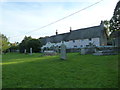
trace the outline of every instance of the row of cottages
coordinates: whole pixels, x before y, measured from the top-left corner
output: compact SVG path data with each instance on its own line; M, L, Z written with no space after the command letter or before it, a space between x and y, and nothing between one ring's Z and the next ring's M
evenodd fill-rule
M85 28L74 30L70 30L70 32L61 34L57 34L57 33L56 31L56 35L51 36L49 37L45 37L41 40L43 44L42 49L56 47L56 46L60 47L63 41L64 43L65 44L67 49L80 48L82 48L90 45L90 43L91 43L96 46L100 46L107 45L107 35L105 31L103 22L102 20L100 25L87 28Z

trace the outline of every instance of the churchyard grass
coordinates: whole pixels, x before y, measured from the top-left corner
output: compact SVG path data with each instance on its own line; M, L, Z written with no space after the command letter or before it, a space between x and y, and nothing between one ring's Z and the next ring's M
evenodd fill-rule
M33 53L32 55L26 54L12 53L8 53L4 55L3 54L2 64L1 63L0 65L2 65L2 81L3 88L116 88L118 85L118 55L104 56L83 55L81 55L78 53L68 53L67 56L67 60L61 60L59 56L60 55L52 56L40 56L40 54L38 53Z

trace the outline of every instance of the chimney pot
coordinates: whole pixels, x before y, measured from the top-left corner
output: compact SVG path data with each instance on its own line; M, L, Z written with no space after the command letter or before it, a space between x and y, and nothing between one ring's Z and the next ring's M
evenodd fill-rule
M70 31L71 33L72 29L70 26Z
M56 29L56 31L56 36L58 33Z

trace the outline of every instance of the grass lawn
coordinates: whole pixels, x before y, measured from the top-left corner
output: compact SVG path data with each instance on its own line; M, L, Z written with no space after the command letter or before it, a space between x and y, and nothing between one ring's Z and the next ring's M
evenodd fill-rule
M8 53L10 54L3 55L3 61L1 65L2 65L2 83L3 88L117 88L118 86L118 55L104 56L83 55L81 55L78 53L71 53L67 54L67 59L66 61L62 60L59 59L59 56L46 56L40 57L40 54L27 55L23 54L15 53Z

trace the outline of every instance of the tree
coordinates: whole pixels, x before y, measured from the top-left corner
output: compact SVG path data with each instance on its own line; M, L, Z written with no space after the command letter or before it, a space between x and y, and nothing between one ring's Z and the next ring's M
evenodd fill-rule
M0 52L6 52L7 49L10 48L10 42L9 42L7 37L3 34L0 34L0 44L1 48L0 46Z
M2 54L2 34L0 32L0 54Z
M120 0L119 0L114 10L114 12L113 16L110 21L110 30L113 31L119 31L120 29Z
M23 53L25 49L26 49L28 53L30 52L30 48L32 48L33 52L39 52L41 47L41 43L39 39L33 39L30 35L29 37L25 36L21 43L19 45L20 52Z
M22 54L26 48L27 52L28 51L27 42L33 38L30 36L29 37L25 36L21 43L19 45L19 49Z
M41 44L40 41L38 39L32 39L27 42L27 45L29 49L30 50L30 48L32 48L33 52L39 52L40 51ZM30 52L30 51L29 52Z
M110 35L110 27L109 29L110 25L110 24L108 20L104 20L103 23L104 21L104 27L106 31L107 35Z
M11 51L9 52L17 52L15 51L19 50L19 43L17 42L13 43L11 43L10 46L9 50Z
M110 21L110 29L112 32L110 36L112 40L112 45L119 47L120 47L120 0L119 0L114 10L114 12L113 16Z

